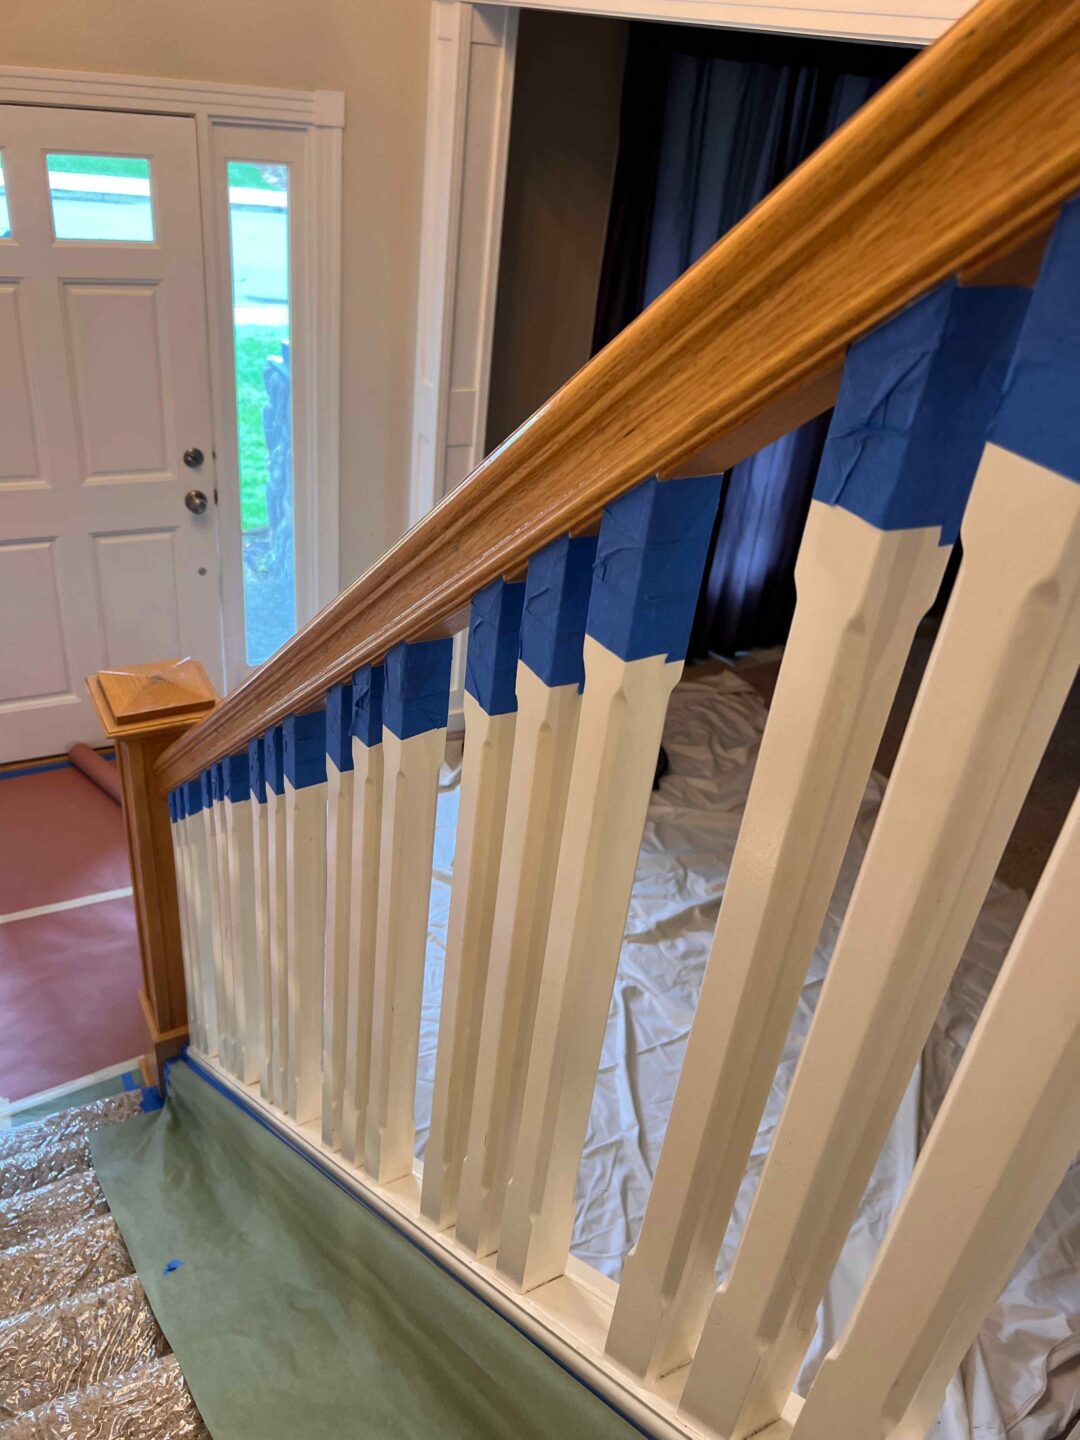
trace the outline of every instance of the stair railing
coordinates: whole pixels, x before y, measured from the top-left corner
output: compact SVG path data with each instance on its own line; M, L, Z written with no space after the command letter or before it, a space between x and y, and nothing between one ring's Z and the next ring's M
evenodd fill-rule
M177 906L192 1049L197 1061L652 1434L851 1440L922 1435L965 1349L1080 1142L1080 972L1075 964L1077 807L1065 826L851 1322L803 1404L792 1390L837 1253L1080 661L1080 289L1080 2L982 0L581 372L371 570L157 760L127 804L171 819L176 880L135 870L152 903ZM570 1257L575 1183L668 696L680 675L724 468L836 403L798 561L797 606L643 1223L618 1287ZM917 623L932 603L958 535L965 553L730 1275L718 1290L715 1264L795 1005ZM430 1132L422 1172L414 1163L414 1101L436 798L448 718L451 636L468 626L463 765Z

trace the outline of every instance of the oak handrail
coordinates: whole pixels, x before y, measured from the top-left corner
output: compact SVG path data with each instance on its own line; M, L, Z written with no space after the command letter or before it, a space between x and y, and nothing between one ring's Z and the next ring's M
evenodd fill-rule
M831 405L847 346L909 301L953 274L989 263L1049 224L1060 204L1080 187L1080 0L983 0L913 62L481 464L461 485L157 762L158 780L166 789L192 777L280 720L317 702L328 689L399 642L452 633L465 624L471 595L501 575L516 571L543 544L593 521L605 504L651 473L706 473L727 467Z

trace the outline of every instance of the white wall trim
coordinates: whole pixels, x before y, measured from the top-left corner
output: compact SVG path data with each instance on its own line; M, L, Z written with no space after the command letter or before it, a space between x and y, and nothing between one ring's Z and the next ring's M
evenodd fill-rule
M525 8L548 9L619 18L770 31L838 39L853 39L883 43L925 44L936 39L970 7L970 0L864 0L860 3L820 4L789 0L781 5L770 0L555 0L486 0L492 4Z
M336 91L302 91L130 75L44 69L0 65L0 102L51 105L67 105L207 116L211 119L245 120L260 123L280 123L341 129L344 125L344 94Z
M217 142L229 131L262 129L272 150L272 132L301 139L302 146L297 239L304 266L294 271L292 298L301 353L294 352L294 455L311 481L296 507L298 622L303 625L339 589L341 248L343 92L304 91L138 76L0 66L0 102L185 115L195 119L198 152L207 306L209 357L220 542L235 558L231 575L222 567L224 669L230 689L246 674L236 612L242 606L238 498L228 496L222 477L230 482L237 471L227 204L215 161Z

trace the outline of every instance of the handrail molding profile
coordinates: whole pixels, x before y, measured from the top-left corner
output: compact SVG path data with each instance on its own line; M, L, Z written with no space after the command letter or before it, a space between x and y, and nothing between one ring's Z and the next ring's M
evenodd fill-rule
M461 485L158 762L158 781L166 791L247 744L250 736L318 702L327 690L402 642L451 634L465 625L472 595L501 576L519 573L529 556L560 535L588 527L607 503L650 474L716 473L832 404L847 347L901 307L950 275L993 264L1048 226L1061 203L1080 186L1080 0L983 0L940 41L920 56L472 473Z

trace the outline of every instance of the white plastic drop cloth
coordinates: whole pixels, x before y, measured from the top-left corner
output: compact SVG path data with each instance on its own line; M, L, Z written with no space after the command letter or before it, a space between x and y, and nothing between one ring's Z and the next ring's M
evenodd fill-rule
M616 1280L638 1231L668 1117L766 717L765 705L749 684L732 672L695 679L692 669L672 695L663 739L671 767L650 801L578 1181L573 1253ZM1058 1440L1080 1413L1080 1172L1078 1165L1065 1180L948 1394L932 1440ZM1024 911L1026 897L994 882L926 1049L886 1143L822 1306L818 1335L798 1381L804 1394L824 1354L839 1336L913 1167L920 1139L936 1111ZM874 774L870 781L804 987L720 1259L718 1277L725 1273L734 1254L883 793L884 781ZM439 794L417 1089L417 1154L422 1155L429 1119L458 805L459 747L443 768Z

